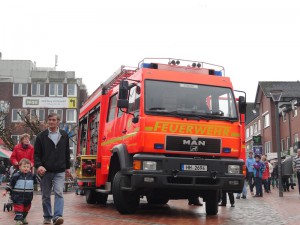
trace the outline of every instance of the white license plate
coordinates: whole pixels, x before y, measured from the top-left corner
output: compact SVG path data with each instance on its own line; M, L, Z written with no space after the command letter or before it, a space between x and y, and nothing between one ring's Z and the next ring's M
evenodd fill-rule
M207 165L194 165L182 164L181 166L181 170L184 171L207 171Z

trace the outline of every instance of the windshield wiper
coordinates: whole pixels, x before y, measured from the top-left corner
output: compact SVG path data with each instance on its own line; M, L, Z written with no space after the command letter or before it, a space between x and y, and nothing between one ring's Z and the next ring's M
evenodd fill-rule
M186 117L188 119L193 117L198 119L198 120L202 119L207 121L211 120L209 118L198 114L194 114L196 113L193 111L190 112L192 113L183 112L176 110L175 112L181 115Z
M188 119L193 118L197 118L198 120L202 119L208 121L210 119L203 116L197 114L193 114L181 112L177 110L173 111L168 111L164 108L160 107L154 107L147 110L153 112L154 112L158 114L170 115L184 119L184 118Z
M179 114L175 111L168 111L164 108L158 107L154 107L147 110L147 111L156 113L157 114L170 115L184 119L185 117L180 114Z
M238 120L235 116L235 118L229 117L224 117L219 115L213 114L208 114L210 113L206 114L208 118L213 119L219 120L226 121L234 122Z

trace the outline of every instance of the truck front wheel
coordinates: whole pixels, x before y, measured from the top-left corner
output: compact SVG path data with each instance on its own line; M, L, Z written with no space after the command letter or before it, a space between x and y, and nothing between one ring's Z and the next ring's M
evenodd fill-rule
M112 191L114 203L118 211L122 214L134 214L137 209L139 205L140 197L138 193L136 192L129 191L125 191L121 188L124 187L128 187L128 184L130 184L130 177L123 175L120 171L115 174L113 181Z
M209 215L216 215L218 212L218 207L219 195L219 191L210 191L212 192L208 192L206 198L206 214Z

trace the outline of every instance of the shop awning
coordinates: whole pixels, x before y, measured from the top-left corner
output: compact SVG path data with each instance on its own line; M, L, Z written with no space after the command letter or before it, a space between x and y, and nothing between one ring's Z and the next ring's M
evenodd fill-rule
M10 157L12 153L12 151L6 150L2 148L0 148L0 157L5 158L10 158Z

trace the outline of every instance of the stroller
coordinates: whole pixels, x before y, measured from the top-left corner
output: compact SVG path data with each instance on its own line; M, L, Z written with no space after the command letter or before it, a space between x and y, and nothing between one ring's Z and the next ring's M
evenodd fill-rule
M7 201L8 202L4 203L3 207L3 211L4 213L7 209L8 212L13 210L13 203L11 197L11 192L9 192L8 196ZM17 172L18 172L18 169L14 169L14 170L10 177L8 181L10 180L11 176ZM7 187L9 184L10 183L7 183Z
M8 202L4 203L3 207L3 211L4 213L7 209L8 212L13 210L13 203L11 199L11 194L10 191L7 199L7 201Z
M3 208L4 213L7 209L8 212L13 210L13 203L11 199L10 194L6 203L4 203Z

